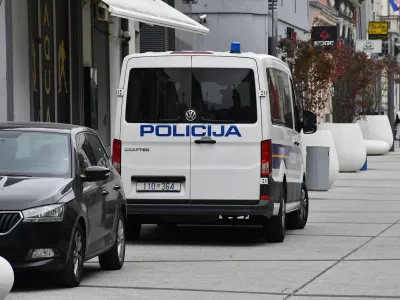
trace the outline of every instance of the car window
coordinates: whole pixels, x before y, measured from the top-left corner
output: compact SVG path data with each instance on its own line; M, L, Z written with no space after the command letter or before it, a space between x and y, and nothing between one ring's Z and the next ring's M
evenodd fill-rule
M291 88L290 84L289 77L286 73L282 71L277 69L269 68L267 71L267 81L269 96L271 113L272 123L278 125L282 125L293 129L293 121L292 98Z
M80 174L83 174L84 170L89 167L92 166L96 166L97 164L96 157L94 151L91 146L89 141L85 134L82 133L78 135L77 134L76 141L77 152L79 165Z
M40 132L16 130L8 130L4 129L0 131L0 174L14 174L44 177L71 177L71 154L70 137L68 134Z
M109 159L99 139L96 135L92 134L86 134L86 136L89 142L92 149L93 149L93 153L95 157L95 165L98 166L104 167L108 167L108 163Z
M127 123L156 122L160 122L167 121L171 123L180 121L177 119L182 117L190 105L190 69L178 68L139 68L130 70L126 104L126 114L125 118Z
M194 68L192 71L192 93L191 106L198 111L203 122L212 122L214 121L226 123L257 123L257 109L256 92L254 72L250 69L229 68Z

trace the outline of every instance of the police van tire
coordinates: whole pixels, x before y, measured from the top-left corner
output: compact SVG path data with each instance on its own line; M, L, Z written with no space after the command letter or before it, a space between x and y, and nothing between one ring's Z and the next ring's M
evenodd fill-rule
M140 239L141 229L142 225L136 219L135 221L135 216L132 216L128 215L126 229L126 239L130 241L136 241Z
M302 188L300 202L301 208L287 215L287 225L289 229L304 229L308 221L309 205L308 191L305 183L302 183Z
M264 238L266 242L276 243L280 243L284 241L285 237L286 223L286 205L285 207L286 199L286 191L282 186L281 195L281 199L279 212L277 216L274 216L269 219L264 220L263 228Z

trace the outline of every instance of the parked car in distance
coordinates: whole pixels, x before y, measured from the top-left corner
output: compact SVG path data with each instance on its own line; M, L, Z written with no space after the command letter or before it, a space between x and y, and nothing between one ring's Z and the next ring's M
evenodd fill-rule
M98 256L100 265L104 270L117 270L123 267L125 256L125 243L126 201L120 177L113 166L109 157L97 134L91 129L79 126L53 123L0 123L0 255L9 261L15 271L34 270L53 272L57 274L56 280L67 287L77 287L82 279L84 262Z

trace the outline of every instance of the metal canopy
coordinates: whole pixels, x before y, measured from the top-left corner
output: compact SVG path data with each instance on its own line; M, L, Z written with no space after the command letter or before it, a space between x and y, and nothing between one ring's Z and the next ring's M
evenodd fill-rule
M195 33L205 35L209 34L209 29L177 10L161 0L102 0L108 7L109 11L112 16L133 20L152 25L157 25Z

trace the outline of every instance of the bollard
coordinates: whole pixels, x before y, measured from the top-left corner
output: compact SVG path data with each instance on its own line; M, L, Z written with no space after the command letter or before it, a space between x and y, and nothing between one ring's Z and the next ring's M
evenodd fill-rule
M307 154L306 159L306 177L307 187L309 191L325 191L329 190L329 153L330 147L314 146L307 146L306 149Z
M1 257L0 258L0 300L4 300L11 290L13 286L14 282L14 273L12 268L8 261Z
M367 156L365 162L363 166L360 170L361 171L367 171Z

